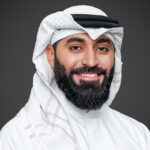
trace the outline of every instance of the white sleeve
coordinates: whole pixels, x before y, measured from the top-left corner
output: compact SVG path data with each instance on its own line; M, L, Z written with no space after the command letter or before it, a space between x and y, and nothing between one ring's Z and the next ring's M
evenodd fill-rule
M148 126L143 125L145 124L140 123L140 128L141 136L139 136L140 138L141 146L141 150L150 150L150 132L148 128L146 127Z
M5 126L4 126L0 132L0 150L16 150L16 148L14 142L15 138L14 140L11 133L10 133L8 128L10 127L7 125Z
M150 132L148 128L146 127L145 126L145 131L146 139L147 149L145 150L150 150Z
M18 117L16 117L12 119L7 123L6 124L2 129L0 132L0 150L31 150L29 149L34 150L36 149L36 147L31 140L27 132L24 127L24 122Z

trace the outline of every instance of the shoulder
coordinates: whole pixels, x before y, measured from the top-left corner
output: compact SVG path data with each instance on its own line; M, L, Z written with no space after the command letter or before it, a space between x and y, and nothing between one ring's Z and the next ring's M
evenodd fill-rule
M115 115L116 120L117 118L119 122L120 120L120 124L122 122L124 124L128 126L133 126L131 127L137 128L142 131L143 131L143 129L147 128L144 124L139 121L135 119L120 112L111 108L109 110L114 117Z
M22 109L21 112L18 113L14 118L7 122L1 130L0 133L0 149L11 150L17 150L21 149L24 150L25 148L23 146L25 142L27 147L30 144L28 136L26 130L27 126L25 122L25 116L26 118L25 114L22 114Z
M115 110L111 108L109 108L109 111L110 115L113 119L117 127L117 128L121 128L123 132L124 131L127 132L129 135L131 137L137 141L138 142L142 142L149 146L150 148L150 133L148 128L142 123L138 121L137 120L130 117Z

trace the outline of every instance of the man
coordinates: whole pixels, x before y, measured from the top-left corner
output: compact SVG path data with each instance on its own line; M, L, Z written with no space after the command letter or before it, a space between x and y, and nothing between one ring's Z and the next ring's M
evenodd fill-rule
M42 22L39 28L33 57L33 61L36 67L36 72L33 79L33 86L28 103L22 108L18 115L6 124L1 131L0 138L0 149L9 150L25 150L29 149L34 150L46 150L50 149L54 150L58 150L62 149L67 150L131 150L150 150L150 134L148 130L143 124L110 108L109 106L113 100L120 86L122 65L120 49L123 36L123 29L117 20L109 18L103 11L94 7L82 5L71 7L61 12L57 12L46 17Z

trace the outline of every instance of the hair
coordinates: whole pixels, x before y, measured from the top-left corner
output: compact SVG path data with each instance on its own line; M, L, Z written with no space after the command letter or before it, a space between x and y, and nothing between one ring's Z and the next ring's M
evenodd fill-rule
M56 42L52 45L54 49L55 55L56 53L57 46L60 41L60 40Z

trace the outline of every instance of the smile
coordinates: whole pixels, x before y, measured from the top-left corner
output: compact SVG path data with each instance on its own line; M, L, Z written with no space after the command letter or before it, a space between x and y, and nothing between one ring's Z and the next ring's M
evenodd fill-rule
M84 76L89 77L95 77L99 75L97 74L79 74L84 77Z
M101 83L103 81L104 75L103 74L91 73L83 73L79 74L74 74L74 77L79 80L90 81L94 81L99 80Z

